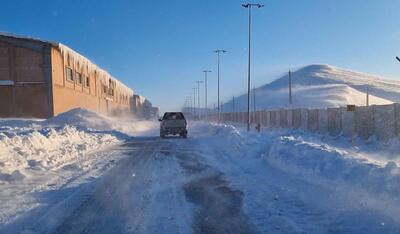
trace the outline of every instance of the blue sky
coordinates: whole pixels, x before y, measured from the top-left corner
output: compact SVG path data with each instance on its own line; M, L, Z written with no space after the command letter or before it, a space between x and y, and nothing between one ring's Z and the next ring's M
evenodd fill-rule
M210 105L216 102L216 55L211 52L218 47L229 52L221 57L221 97L225 100L246 91L247 47L247 11L240 5L245 1L227 0L205 0L113 1L103 0L37 1L2 1L2 8L0 16L0 31L8 32L62 42L91 59L139 93L147 97L164 111L181 108L186 96L191 94L196 80L203 80L202 70L209 69L215 71L209 76ZM394 79L400 76L400 64L394 60L395 55L400 55L400 26L398 21L400 9L400 0L271 0L258 2L265 4L265 8L253 10L253 85L261 85L271 81L288 69L295 69L308 64L328 64L383 76Z

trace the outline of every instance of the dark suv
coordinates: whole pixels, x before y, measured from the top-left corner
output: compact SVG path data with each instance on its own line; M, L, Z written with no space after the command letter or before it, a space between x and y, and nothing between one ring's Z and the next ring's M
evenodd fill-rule
M186 138L187 136L187 123L185 118L182 112L166 112L163 117L158 120L161 122L160 127L160 137L163 138L167 135L172 134L170 135L175 135L179 134L182 137Z

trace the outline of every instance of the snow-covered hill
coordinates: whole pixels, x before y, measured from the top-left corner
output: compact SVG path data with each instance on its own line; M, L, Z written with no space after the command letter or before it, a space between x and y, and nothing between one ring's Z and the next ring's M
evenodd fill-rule
M361 106L366 105L366 93L367 87L369 87L370 97L369 101L371 105L376 104L389 104L395 102L400 102L400 81L384 79L379 77L361 73L338 68L328 65L311 65L302 68L292 73L292 83L293 87L292 91L293 103L294 108L300 107L309 108L320 108L344 106L348 104L353 104ZM275 109L288 107L288 75L285 75L270 83L262 86L256 89L256 103L257 109ZM235 101L235 107L237 111L244 111L247 107L247 94L238 97ZM222 105L222 111L227 112L232 111L233 107L232 100Z

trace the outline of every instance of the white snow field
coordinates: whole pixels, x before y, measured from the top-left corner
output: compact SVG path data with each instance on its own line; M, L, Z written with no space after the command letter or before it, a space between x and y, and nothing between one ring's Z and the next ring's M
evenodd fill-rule
M362 106L366 106L366 93L368 88L370 93L369 102L370 105L374 105L390 104L394 102L400 102L400 81L386 79L376 76L366 74L343 69L328 65L309 65L298 70L292 73L292 98L293 102L292 107L297 108L323 108L344 106L351 104ZM256 88L256 108L259 110L268 109L266 110L285 108L289 107L288 90L288 85L289 79L287 74L270 83ZM247 107L247 94L235 98L235 107L236 111L245 111ZM223 104L222 109L225 112L230 112L233 108L232 100Z
M161 139L157 136L159 123L127 119L118 121L83 110L76 110L48 121L18 120L3 120L1 134L9 141L15 137L27 138L30 146L20 146L20 150L13 149L10 143L5 144L6 148L12 155L1 153L3 179L0 185L0 233L214 233L397 233L400 229L400 167L400 140L396 139L383 143L370 138L367 142L291 130L279 129L248 133L240 126L194 122L189 122L189 139L173 138ZM31 147L37 149L42 145L45 150L26 150ZM86 148L78 145L88 141ZM69 149L63 152L60 148L65 146ZM37 160L33 164L27 160ZM8 169L6 163L14 168ZM42 136L36 141L37 134Z

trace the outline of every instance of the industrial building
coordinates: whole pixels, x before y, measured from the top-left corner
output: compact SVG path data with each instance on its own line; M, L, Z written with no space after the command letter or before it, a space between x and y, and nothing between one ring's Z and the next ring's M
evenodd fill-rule
M48 118L75 108L85 108L89 110L105 114L112 114L128 112L135 113L149 113L153 105L142 96L134 95L134 91L126 86L108 73L86 58L63 44L26 37L0 33L0 117Z

